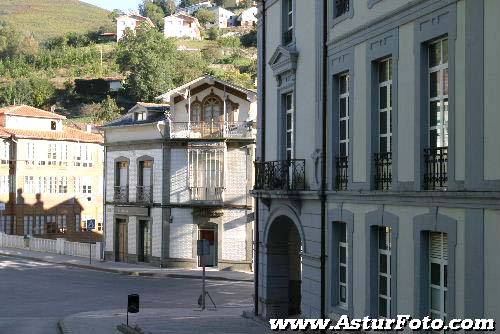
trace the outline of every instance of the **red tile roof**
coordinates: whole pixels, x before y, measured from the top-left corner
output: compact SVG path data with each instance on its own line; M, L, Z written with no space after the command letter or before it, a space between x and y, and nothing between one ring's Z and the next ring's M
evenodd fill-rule
M42 118L59 119L66 119L66 117L55 113L36 108L31 106L23 105L15 105L1 108L0 109L0 114L28 117Z
M64 127L63 131L49 131L35 130L13 129L2 127L0 127L0 137L4 138L13 136L16 138L25 138L40 139L60 141L73 141L93 143L103 143L103 136L100 134L91 133L73 128L69 127Z

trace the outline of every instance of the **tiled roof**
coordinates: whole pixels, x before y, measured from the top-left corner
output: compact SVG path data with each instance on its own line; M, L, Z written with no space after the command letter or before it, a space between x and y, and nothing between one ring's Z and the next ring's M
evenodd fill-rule
M54 113L40 109L31 106L23 105L15 105L1 108L0 109L0 114L4 114L8 115L28 117L42 118L59 119L67 119L64 116Z
M74 141L94 143L103 143L103 136L100 134L91 133L73 128L69 127L65 127L62 131L49 131L35 130L13 129L2 127L0 127L0 137L4 138L13 136L17 138L25 138L40 139L60 141Z

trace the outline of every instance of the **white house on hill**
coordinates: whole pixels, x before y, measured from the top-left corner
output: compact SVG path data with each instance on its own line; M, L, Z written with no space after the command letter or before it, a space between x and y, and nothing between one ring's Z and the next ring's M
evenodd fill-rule
M129 29L134 32L138 26L142 23L144 23L154 28L153 22L149 18L145 17L135 14L129 14L127 15L122 15L116 18L117 23L116 36L118 42L124 35L126 30Z
M194 17L184 13L178 13L171 15L164 18L164 36L168 38L171 37L178 38L201 39L200 26L198 19Z

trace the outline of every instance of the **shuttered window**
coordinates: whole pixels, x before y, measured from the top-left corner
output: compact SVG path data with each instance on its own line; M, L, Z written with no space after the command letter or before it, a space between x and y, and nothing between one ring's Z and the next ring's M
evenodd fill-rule
M434 319L446 319L447 313L447 307L446 303L447 291L448 263L448 242L446 233L432 232L429 235L429 286L430 316Z

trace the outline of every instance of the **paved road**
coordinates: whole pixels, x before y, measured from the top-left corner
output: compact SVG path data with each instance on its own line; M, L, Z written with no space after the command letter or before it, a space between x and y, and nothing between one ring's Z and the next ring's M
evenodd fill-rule
M57 334L56 322L69 315L81 312L125 308L128 293L139 293L141 300L141 308L194 308L201 289L201 281L195 279L135 277L68 267L23 259L0 256L0 333L33 334ZM251 308L252 282L217 282L207 282L208 290L218 305L245 307Z

